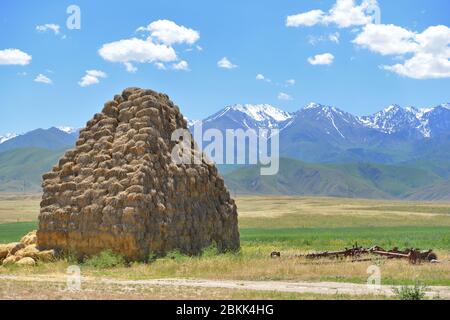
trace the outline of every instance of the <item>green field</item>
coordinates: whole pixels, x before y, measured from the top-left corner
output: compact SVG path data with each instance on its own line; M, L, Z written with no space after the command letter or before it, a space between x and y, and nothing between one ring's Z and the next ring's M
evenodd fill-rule
M28 222L8 223L0 224L0 243L7 243L19 241L21 237L30 231L37 229L37 221Z
M179 278L229 279L238 280L284 280L307 281L335 281L363 283L367 280L367 267L375 263L382 268L383 284L412 284L419 281L429 285L450 285L450 203L387 201L307 197L253 197L237 198L242 249L239 254L216 255L209 253L200 257L187 257L176 254L171 258L159 259L148 264L135 263L130 266L101 269L89 266L82 266L85 275L126 279ZM356 244L370 246L434 249L440 260L439 264L423 264L414 266L403 260L397 261L379 259L363 262L337 261L331 260L311 261L296 257L296 255L313 251L342 249ZM19 240L25 233L36 228L39 203L37 196L18 197L4 196L0 198L0 243ZM20 273L47 274L63 274L68 265L73 262L65 260L50 264L41 264L31 270L0 267L0 274ZM270 251L282 251L282 260L270 259Z
M276 247L281 248L295 248L307 250L332 250L341 249L345 247L350 247L356 243L363 246L368 247L376 245L386 248L390 248L396 246L403 248L420 248L424 249L428 248L450 250L450 227L359 227L357 228L313 228L267 229L245 228L241 229L241 239L244 244L255 244L259 243L272 244Z

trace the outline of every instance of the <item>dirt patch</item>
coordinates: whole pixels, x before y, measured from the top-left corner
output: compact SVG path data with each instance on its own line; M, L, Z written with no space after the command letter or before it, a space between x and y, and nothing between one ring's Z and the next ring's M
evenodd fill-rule
M77 292L72 292L65 290L65 276L10 276L4 275L0 277L0 281L6 283L2 288L9 287L1 296L6 299L26 293L27 288L38 283L47 285L47 290L42 291L38 296L68 299L72 298L83 299L84 295L88 299L112 299L121 297L125 294L129 299L154 299L161 296L162 288L168 288L173 293L173 297L182 299L207 297L209 299L214 299L214 295L209 295L216 290L239 290L261 292L270 292L327 295L331 297L342 295L353 296L394 297L393 286L384 285L376 287L360 284L325 282L316 283L312 282L259 281L208 280L198 279L165 279L131 280L99 279L91 277L82 279L84 290ZM427 288L426 297L433 298L450 299L450 287L437 286ZM195 296L185 296L184 293L189 293L191 289L195 289ZM153 294L141 295L142 291L149 291ZM58 293L54 294L56 288L58 289ZM29 286L22 286L26 282Z

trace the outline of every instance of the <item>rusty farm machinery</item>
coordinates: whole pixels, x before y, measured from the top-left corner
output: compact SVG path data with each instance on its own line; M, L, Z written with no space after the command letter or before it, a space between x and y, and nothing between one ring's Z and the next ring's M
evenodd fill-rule
M378 246L374 246L370 248L361 247L356 244L351 248L346 248L340 251L328 251L298 255L296 257L309 259L332 258L340 259L349 258L354 262L361 261L370 261L372 258L365 258L369 255L383 257L387 259L403 259L407 260L412 264L418 264L422 262L437 262L437 255L431 250L422 251L419 249L410 248L412 249L399 250L397 247L390 250L386 250ZM271 258L281 258L281 253L279 252L271 252Z

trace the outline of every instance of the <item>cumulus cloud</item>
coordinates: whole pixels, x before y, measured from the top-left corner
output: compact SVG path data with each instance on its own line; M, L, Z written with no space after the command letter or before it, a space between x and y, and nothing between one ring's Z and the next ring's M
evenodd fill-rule
M449 58L436 57L431 54L422 53L418 53L411 58L407 60L402 64L388 65L382 66L383 69L394 72L400 75L411 78L420 80L422 79L445 78L450 78L450 63Z
M228 69L232 69L237 67L237 65L233 64L227 57L223 57L222 59L217 62L217 64L219 68Z
M117 41L105 44L98 51L99 55L104 59L111 62L119 62L124 64L129 69L126 64L134 62L142 63L163 62L169 62L177 60L177 55L175 51L172 47L162 44L156 44L151 41L151 39L144 40L136 38L131 38Z
M158 41L167 45L180 44L185 43L191 45L198 41L200 38L200 33L196 30L181 26L172 21L168 20L158 20L151 23L146 27L141 27L136 30L139 31L148 31L151 37L157 39Z
M184 60L183 60L177 63L173 64L172 65L172 69L180 71L189 71L189 67L188 63Z
M325 14L322 10L311 10L311 11L294 15L288 16L286 20L286 26L289 27L310 26L312 26L322 22L324 18Z
M403 63L382 66L383 69L396 73L403 76L415 79L450 78L450 28L443 25L433 26L429 27L421 33L417 33L394 25L367 25L363 30L353 41L357 45L383 55L411 55L407 58L403 58Z
M293 100L292 96L286 93L282 92L281 91L278 95L278 99L281 100L288 101Z
M25 65L29 64L32 59L32 56L18 49L3 49L5 50L0 50L0 65Z
M333 24L340 28L348 28L354 26L361 26L373 22L374 18L372 15L378 8L378 4L376 0L364 0L358 5L355 0L337 0L331 9L326 13L321 10L313 10L306 12L293 15L287 17L286 22L286 27L313 26L319 24L328 25Z
M46 76L42 74L38 74L38 75L34 80L35 82L47 84L52 84L52 80Z
M415 33L398 26L390 24L391 25L381 25L369 24L363 28L363 30L352 42L362 47L381 54L384 55L400 55L415 51L418 45L414 40Z
M99 55L104 59L111 62L118 62L124 64L127 71L133 73L137 71L136 63L153 63L159 69L166 69L165 63L179 61L178 57L173 45L182 44L194 45L200 38L200 34L198 31L179 25L172 21L168 20L159 20L151 22L147 27L140 27L135 31L148 33L147 39L134 38L124 39L104 44L98 51ZM172 69L177 70L187 70L186 66L188 62L184 61L172 64ZM201 47L197 45L196 48L201 51Z
M46 24L42 25L38 25L36 26L36 30L39 32L45 32L49 31L49 30L54 32L55 35L58 35L60 32L60 26L56 24Z
M94 84L98 84L100 82L100 78L106 78L107 74L102 71L96 70L87 70L86 73L78 83L81 87L86 87Z
M312 65L329 65L333 63L335 56L330 53L326 53L322 54L316 55L313 57L308 58L308 62Z

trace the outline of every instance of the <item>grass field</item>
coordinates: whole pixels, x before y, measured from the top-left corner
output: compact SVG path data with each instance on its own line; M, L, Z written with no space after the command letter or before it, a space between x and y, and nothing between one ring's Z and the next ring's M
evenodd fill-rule
M231 279L240 280L283 280L306 281L328 281L364 283L368 280L367 268L374 263L381 268L383 284L413 284L418 281L427 285L450 285L450 203L415 203L411 202L324 198L274 197L242 197L237 199L242 249L239 254L216 255L209 253L201 257L188 257L174 254L171 258L159 259L149 264L135 263L129 266L102 269L83 265L82 270L84 275L128 279L177 278ZM311 261L294 257L297 254L319 250L333 250L351 246L355 243L366 246L378 245L386 247L415 247L435 250L441 262L437 264L410 265L407 261L397 261L378 259L363 262L337 261L331 260ZM26 232L35 228L39 208L37 199L31 196L24 198L3 196L0 200L0 243L18 240ZM61 261L51 264L41 264L33 269L10 267L0 267L0 274L63 274L72 261ZM270 259L269 254L275 250L283 252L280 260ZM20 223L12 223L17 215Z

